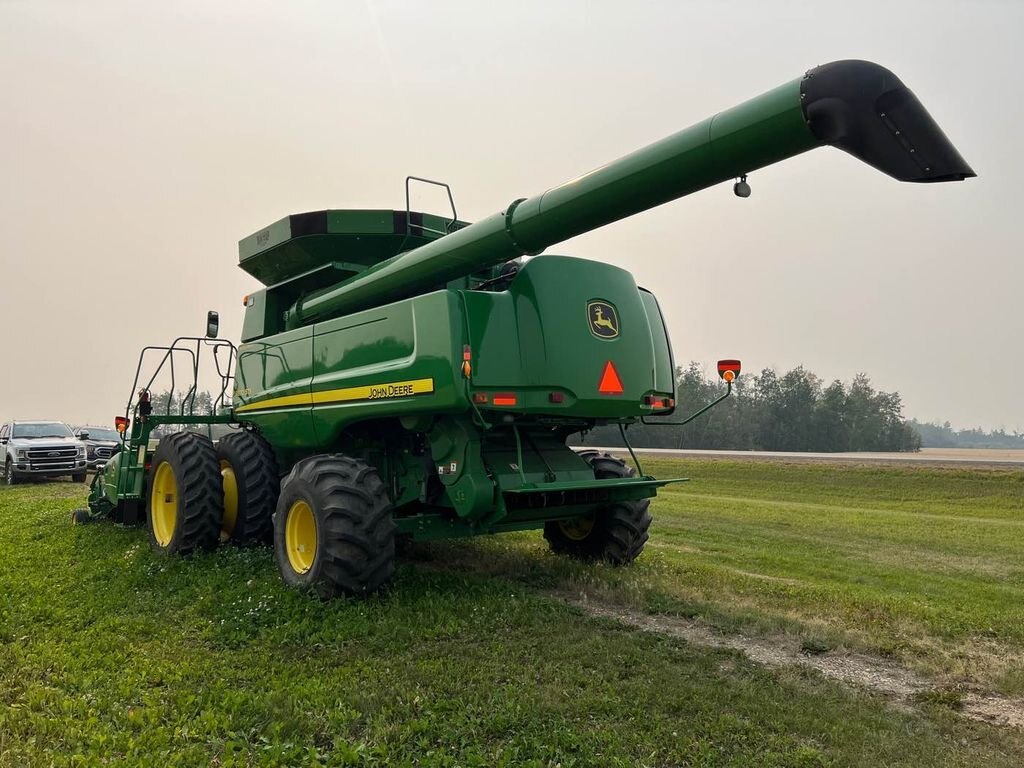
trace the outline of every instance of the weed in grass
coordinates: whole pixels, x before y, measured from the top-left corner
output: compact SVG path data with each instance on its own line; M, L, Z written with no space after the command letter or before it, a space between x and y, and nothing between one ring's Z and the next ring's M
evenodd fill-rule
M812 637L802 639L800 647L801 653L808 655L820 655L831 652L834 646L828 642L820 638Z
M961 691L951 688L935 688L916 693L913 698L919 703L926 705L946 708L955 711L959 711L963 709L964 705L964 697Z

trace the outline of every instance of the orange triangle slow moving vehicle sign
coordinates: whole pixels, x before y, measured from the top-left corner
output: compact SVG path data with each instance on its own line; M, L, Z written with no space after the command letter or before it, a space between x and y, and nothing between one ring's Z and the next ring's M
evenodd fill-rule
M624 388L617 371L611 360L607 360L606 364L599 383L598 392L601 394L614 395L623 394Z

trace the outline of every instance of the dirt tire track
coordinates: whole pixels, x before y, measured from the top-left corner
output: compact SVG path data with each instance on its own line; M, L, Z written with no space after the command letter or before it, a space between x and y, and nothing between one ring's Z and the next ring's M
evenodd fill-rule
M597 617L611 619L644 631L680 639L698 646L739 651L752 661L770 668L799 666L816 670L827 678L873 691L893 700L903 706L919 706L917 696L944 689L932 680L892 662L862 654L849 652L805 653L795 642L717 633L695 621L677 617L649 615L626 608L596 601L585 593L557 591L552 596ZM960 694L962 705L956 711L963 716L994 725L1024 729L1024 700L1005 697L982 691L965 691Z

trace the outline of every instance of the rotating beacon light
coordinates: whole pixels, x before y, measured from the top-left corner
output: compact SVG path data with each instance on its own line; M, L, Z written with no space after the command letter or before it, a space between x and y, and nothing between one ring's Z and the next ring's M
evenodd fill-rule
M719 377L724 381L729 384L736 380L741 371L741 361L734 359L727 359L723 360L719 360L717 364Z

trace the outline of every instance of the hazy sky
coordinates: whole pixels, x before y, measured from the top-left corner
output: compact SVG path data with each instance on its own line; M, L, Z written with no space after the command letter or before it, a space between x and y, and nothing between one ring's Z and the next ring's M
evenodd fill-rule
M751 175L753 197L740 201L724 184L548 250L624 266L660 297L678 361L741 357L747 371L804 365L828 380L867 372L877 387L902 393L908 417L1024 430L1023 212L1013 213L1024 178L1021 34L1024 29L1023 2L554 2L101 2L0 1L0 288L3 326L0 365L0 415L108 422L124 408L140 346L202 331L206 308L220 309L224 336L238 339L242 296L258 285L237 267L237 240L289 213L333 207L404 208L403 179L410 173L451 182L461 216L473 221L778 85L815 65L842 58L866 58L888 66L912 88L980 176L962 184L903 185L833 149L818 150ZM440 200L425 194L419 207L439 209Z

